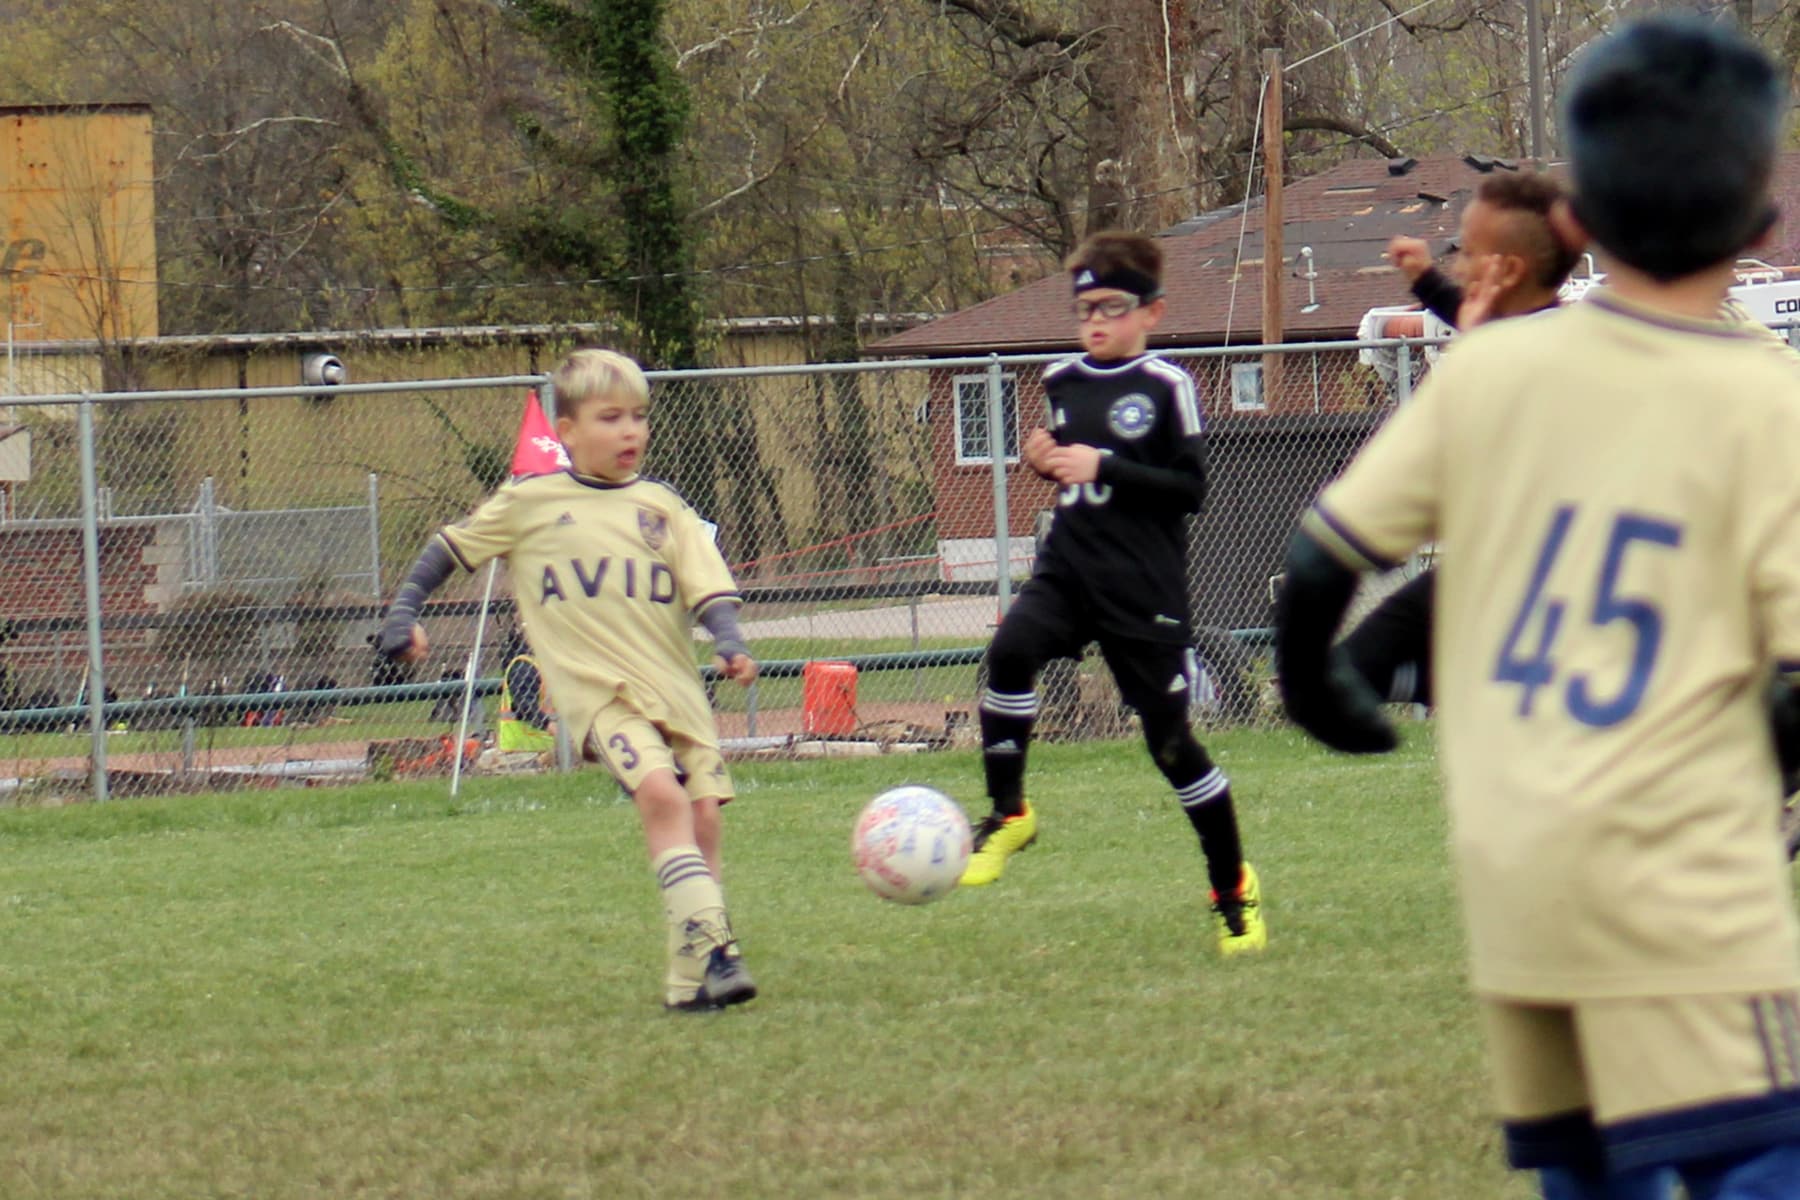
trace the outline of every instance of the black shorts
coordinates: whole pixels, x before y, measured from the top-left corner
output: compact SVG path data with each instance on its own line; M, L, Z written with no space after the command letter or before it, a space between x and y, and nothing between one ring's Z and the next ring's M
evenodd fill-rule
M1431 631L1435 570L1429 570L1408 581L1379 604L1339 644L1352 666L1384 700L1430 704Z
M1194 697L1200 671L1193 646L1184 641L1165 641L1119 635L1098 629L1078 597L1040 577L1027 582L1001 622L990 650L990 679L995 674L992 662L997 656L1011 663L1028 663L1032 678L1052 658L1080 658L1088 642L1096 642L1126 705L1139 713L1166 711L1186 712ZM1023 681L1007 681L1010 687L1021 685Z

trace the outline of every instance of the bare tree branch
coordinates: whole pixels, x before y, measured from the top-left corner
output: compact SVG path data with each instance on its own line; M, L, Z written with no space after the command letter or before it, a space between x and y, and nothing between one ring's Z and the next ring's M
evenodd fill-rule
M1388 158L1403 157L1402 152L1378 131L1342 118L1325 114L1307 114L1297 113L1286 116L1283 123L1285 132L1319 131L1340 133L1365 144ZM1238 155L1250 152L1254 147L1251 137L1246 136L1239 139L1226 148L1227 154Z
M690 216L696 218L704 216L735 199L755 189L781 173L792 161L797 152L819 135L830 121L830 114L824 114L813 124L812 128L797 141L789 144L775 164L760 174L752 173L740 184L729 191L695 208ZM885 19L885 13L871 23L856 51L840 76L834 92L840 103L844 101L850 81L863 61L880 31ZM759 80L757 86L759 90L763 81Z
M780 20L762 20L723 32L698 45L679 51L674 62L677 70L685 69L691 59L701 57L727 46L738 38L753 34L760 35L770 30L800 25L813 10L814 4L810 1Z
M215 133L207 133L191 138L174 156L175 160L197 162L222 158L247 136L266 127L282 124L300 124L342 129L342 123L324 118L296 115L261 118L234 129ZM193 147L203 141L226 139L224 144L217 149L203 153L189 153Z
M264 26L260 32L285 32L301 44L312 56L323 62L339 75L348 78L350 71L340 46L336 39L311 32L290 21L284 19Z
M1377 0L1391 16L1396 24L1406 32L1416 37L1422 32L1447 33L1457 32L1469 25L1472 14L1466 14L1453 22L1443 24L1430 22L1407 21L1402 14L1413 8L1423 6L1413 5L1407 10L1398 9L1390 0Z
M1089 38L1089 32L1069 30L1037 21L1021 5L1010 0L930 0L931 7L953 9L974 17L1007 41L1022 49L1049 44L1069 52Z

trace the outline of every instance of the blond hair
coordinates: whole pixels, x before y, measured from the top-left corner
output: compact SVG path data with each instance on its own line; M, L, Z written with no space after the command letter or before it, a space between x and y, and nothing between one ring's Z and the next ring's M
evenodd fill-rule
M571 415L583 404L600 398L623 398L643 403L649 400L649 384L640 366L629 357L614 351L598 348L582 348L572 352L552 373L551 379L558 415Z

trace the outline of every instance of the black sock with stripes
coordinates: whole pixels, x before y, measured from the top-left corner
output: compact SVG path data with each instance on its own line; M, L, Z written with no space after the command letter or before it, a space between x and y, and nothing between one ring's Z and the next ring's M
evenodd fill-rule
M1018 816L1024 811L1023 786L1027 747L1038 710L1036 692L997 693L990 689L983 692L978 709L982 740L983 763L987 790L995 813L1002 816Z
M1193 783L1177 788L1177 796L1200 841L1212 890L1221 897L1234 896L1241 883L1243 861L1240 837L1228 781L1222 771L1215 766Z

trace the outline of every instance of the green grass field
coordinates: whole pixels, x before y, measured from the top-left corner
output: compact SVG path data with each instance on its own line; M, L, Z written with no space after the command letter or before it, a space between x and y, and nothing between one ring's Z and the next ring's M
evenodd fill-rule
M974 753L740 766L741 800L727 812L727 887L762 998L725 1014L667 1015L659 1007L663 932L634 816L604 775L471 780L456 802L441 781L0 810L0 1037L0 1193L9 1198L388 1197L452 1198L753 1197L1526 1197L1532 1190L1502 1170L1462 968L1429 736L1413 725L1409 750L1378 762L1332 758L1289 733L1213 735L1207 743L1235 781L1248 849L1263 875L1272 948L1251 962L1216 957L1194 837L1137 743L1039 747L1030 778L1044 833L998 886L914 910L877 901L849 867L847 836L860 804L881 788L910 779L948 789L979 815L979 765Z
M348 707L337 710L337 719L325 724L286 724L274 726L199 725L193 733L197 751L269 746L293 746L417 735L428 724L433 701L423 700ZM92 738L86 726L70 731L0 734L0 765L13 761L87 756ZM148 753L178 755L184 734L178 725L153 728L131 727L108 734L107 747L110 756ZM482 713L479 699L475 711L477 721ZM492 710L496 703L488 698L486 708Z

